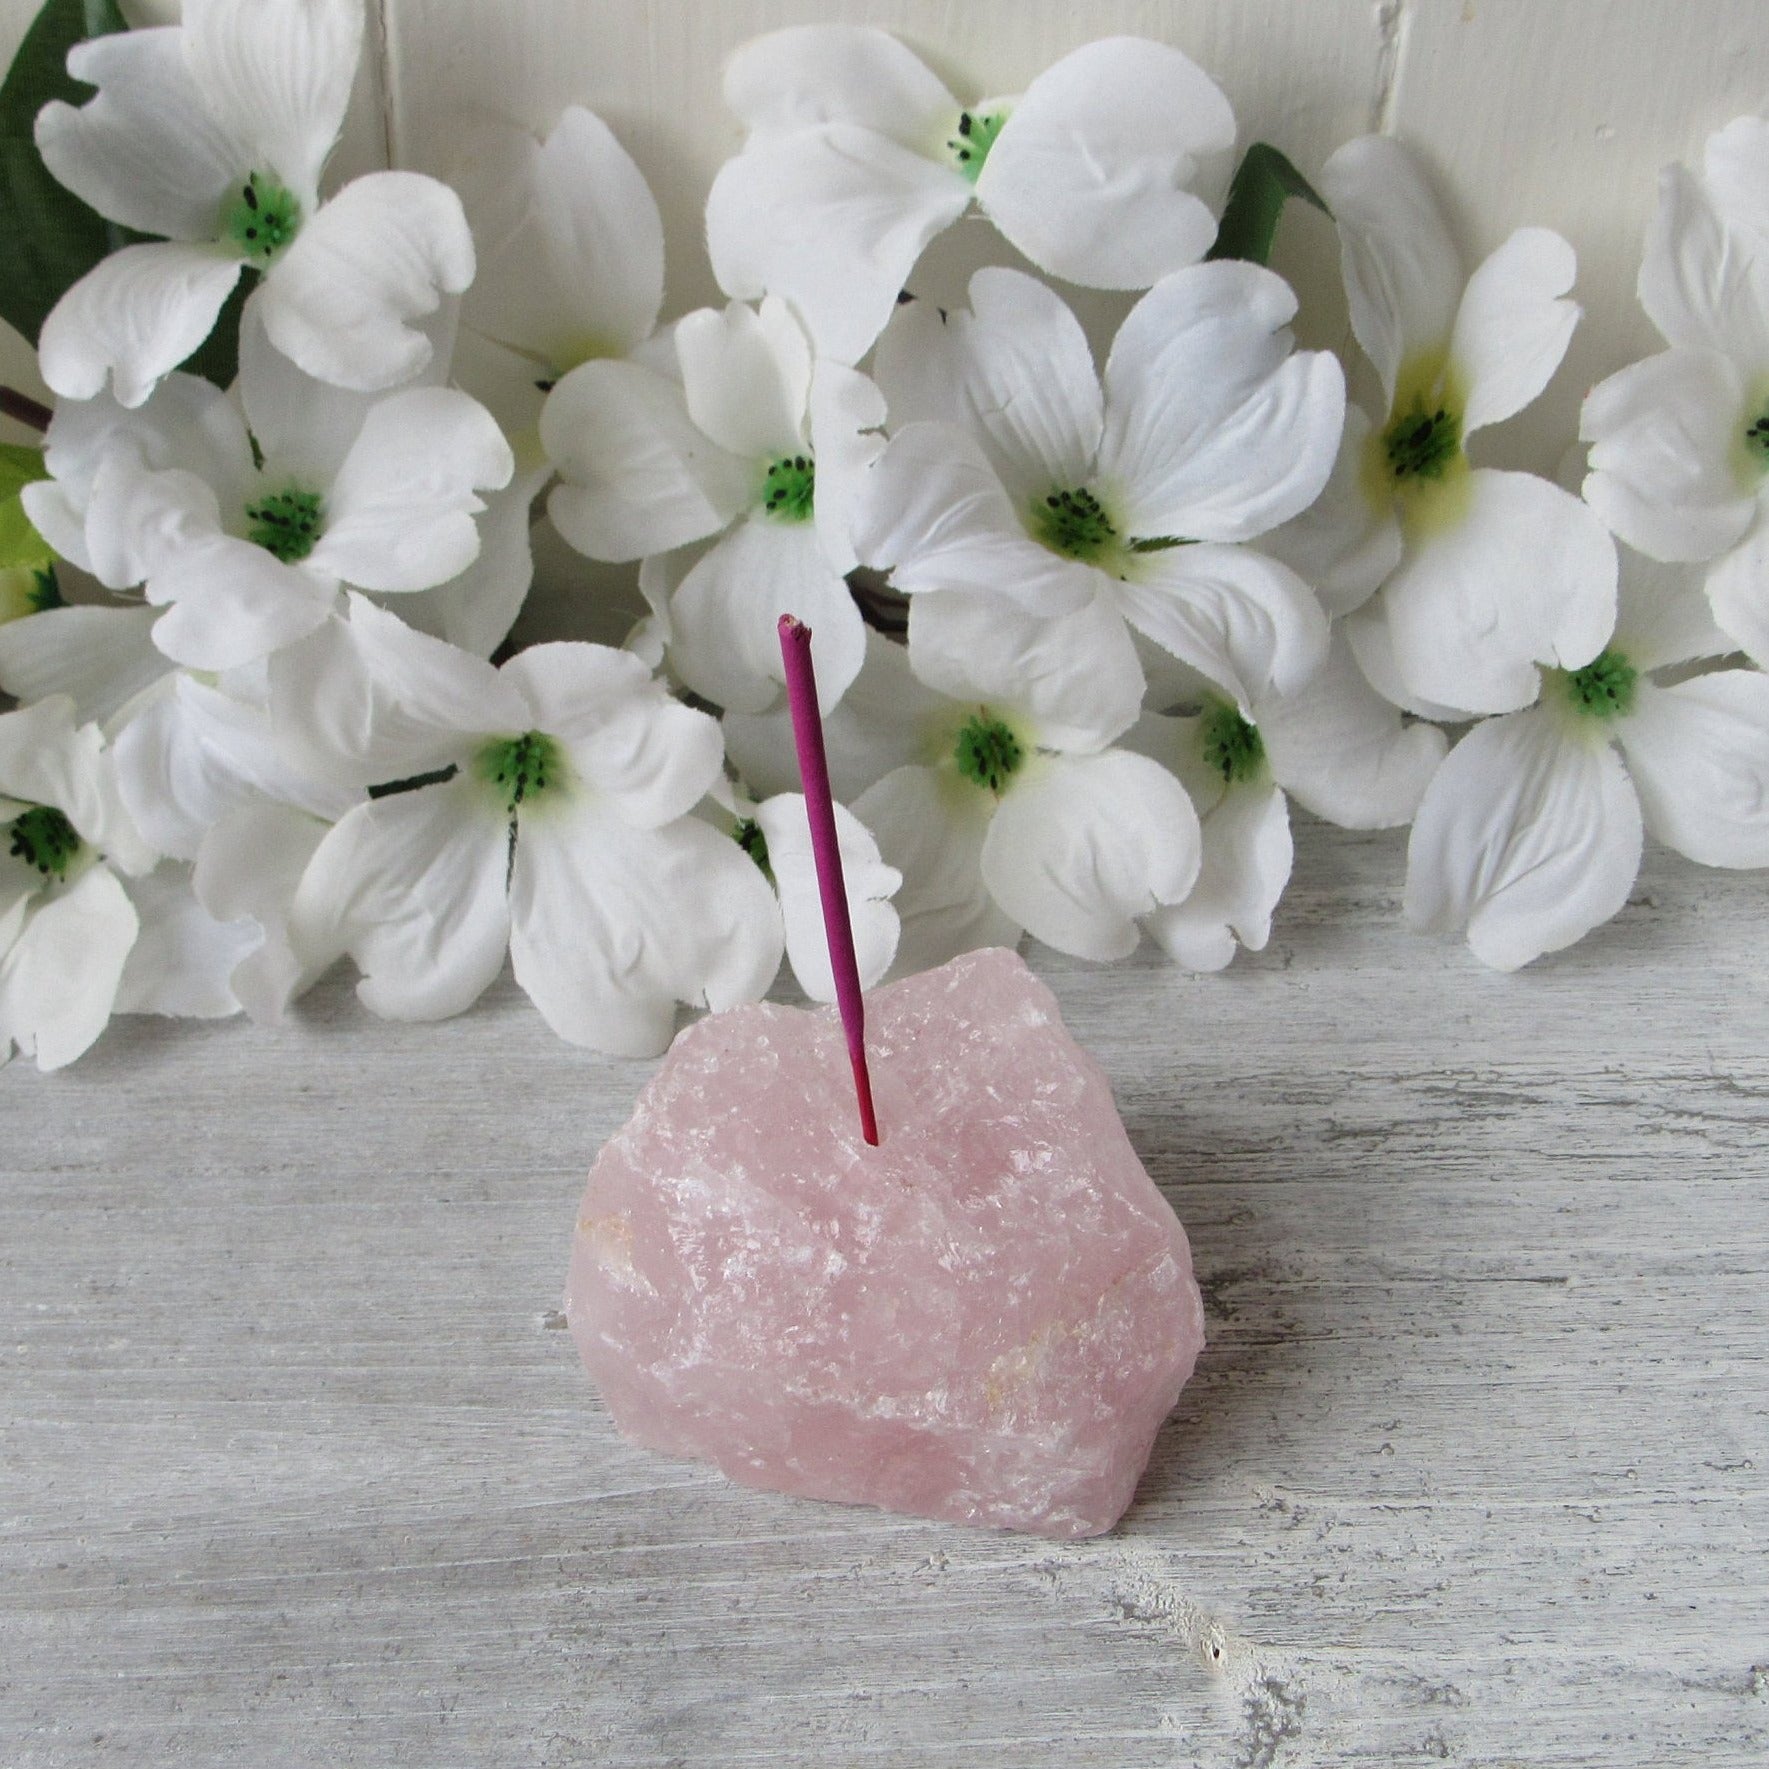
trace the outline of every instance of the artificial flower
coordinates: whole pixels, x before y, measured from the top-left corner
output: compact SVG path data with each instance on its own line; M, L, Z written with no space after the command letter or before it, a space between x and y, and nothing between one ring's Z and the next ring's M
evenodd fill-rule
M319 178L343 122L362 45L363 0L185 0L183 25L102 35L70 50L68 73L99 91L80 108L58 101L45 106L35 125L38 150L56 178L112 223L160 238L115 251L66 292L41 329L40 364L49 387L66 398L89 399L110 385L119 404L134 408L207 338L243 271L259 277L249 303L274 346L316 378L362 391L391 388L419 374L431 357L431 340L412 323L470 285L474 271L473 242L458 198L446 185L416 173L392 170L358 178L322 204Z
M876 28L827 25L792 28L753 40L732 57L725 76L726 101L749 131L743 152L720 168L709 196L706 233L715 273L725 293L744 300L777 293L791 302L824 356L856 363L882 330L911 269L929 241L976 203L1008 240L1041 270L1087 286L1137 290L1202 257L1216 235L1215 217L1191 188L1202 161L1234 145L1231 106L1215 84L1176 48L1124 36L1086 44L1044 71L1021 96L964 106L908 48Z
M1256 698L1249 716L1221 696L1200 695L1198 711L1178 717L1147 712L1127 742L1166 766L1185 786L1200 815L1202 854L1198 883L1183 901L1146 916L1143 926L1170 956L1193 970L1215 971L1229 964L1238 945L1261 951L1269 939L1272 915L1289 879L1293 854L1288 797L1344 828L1386 828L1408 823L1445 753L1445 736L1431 724L1404 724L1396 710L1367 683L1342 633L1335 635L1326 662L1304 687L1290 694L1267 692Z
M72 700L57 696L0 717L0 821L6 841L0 848L0 1062L18 1048L46 1071L62 1067L82 1054L102 1032L115 1006L124 970L142 923L122 878L149 873L156 858L129 820L118 795L110 758L97 725L76 724Z
M1769 184L1769 121L1744 116L1709 138L1701 173L1674 164L1661 174L1659 202L1637 284L1641 304L1670 348L1606 379L1586 397L1580 434L1591 446L1584 496L1624 541L1660 561L1713 561L1706 582L1716 620L1759 664L1769 664L1769 237L1761 191Z
M852 799L853 814L875 835L881 855L905 880L894 901L903 923L895 968L915 972L979 946L1016 944L1023 929L1059 950L1098 960L1123 957L1139 942L1138 917L1185 898L1198 870L1198 819L1180 781L1155 761L1113 745L1135 717L1134 706L1099 702L1089 680L1100 643L1091 612L1021 630L1022 655L1066 653L1076 667L1023 669L999 647L972 644L997 618L978 598L931 596L914 608L924 628L913 651L870 633L866 667L839 715L845 747L870 756L876 780ZM787 717L777 713L771 721L726 721L738 766L771 775Z
M336 605L342 583L387 594L434 589L471 565L479 554L480 492L508 484L515 463L492 415L459 390L423 385L374 396L344 391L313 380L272 348L251 319L242 327L239 405L197 378L175 374L144 406L131 411L101 395L84 407L58 409L45 458L55 475L32 499L68 552L115 590L144 582L148 601L166 609L152 629L154 642L168 656L195 669L222 670L252 662L314 630Z
M314 773L381 790L346 814L316 847L291 909L304 946L322 945L328 928L364 972L358 994L375 1013L411 1021L446 1017L470 1007L511 956L517 980L561 1038L623 1055L654 1055L669 1042L678 1001L721 1007L761 996L779 967L782 930L772 891L742 848L691 813L719 776L723 750L715 721L674 701L632 654L573 642L530 647L499 668L411 629L361 596L351 596L349 622L337 618L272 661L276 721Z
M1558 236L1540 227L1519 229L1467 278L1429 190L1408 152L1390 138L1369 136L1345 144L1327 161L1319 185L1337 220L1353 331L1380 378L1385 415L1348 423L1331 513L1277 537L1275 545L1311 579L1331 584L1333 605L1343 612L1379 588L1379 601L1351 616L1354 627L1379 622L1409 708L1493 714L1527 705L1537 693L1537 665L1576 670L1596 656L1615 618L1615 561L1603 524L1578 499L1535 475L1472 466L1464 445L1474 432L1516 414L1542 391L1562 358L1579 310L1566 296L1575 275L1573 250Z
M542 439L562 478L549 498L548 511L564 539L591 558L621 562L707 542L669 598L670 662L687 686L724 708L759 713L780 698L784 680L776 631L780 614L793 613L818 631L818 688L825 709L837 701L860 668L864 626L843 579L856 562L849 530L863 472L882 442L871 434L883 420L882 400L867 378L834 363L814 362L810 344L783 302L769 298L757 310L738 304L690 313L673 328L680 379L632 361L588 361L558 382L541 416Z
M1681 666L1725 653L1731 643L1713 622L1701 592L1630 562L1617 626L1595 658L1576 670L1548 672L1539 705L1477 724L1454 748L1428 787L1413 824L1404 909L1413 926L1444 935L1462 931L1482 962L1507 971L1571 944L1621 910L1637 874L1644 831L1701 864L1731 867L1769 866L1769 677L1748 668L1689 674Z
M1119 329L1100 380L1078 321L1055 293L1021 272L986 268L971 280L972 311L943 317L921 303L906 304L881 340L876 371L894 426L856 532L860 554L913 598L927 591L983 594L1037 619L1097 608L1098 679L1134 711L1144 687L1132 630L1200 672L1245 708L1260 693L1298 688L1323 658L1328 626L1311 589L1288 567L1242 545L1298 513L1317 497L1334 463L1343 417L1343 375L1331 355L1291 351L1295 297L1279 276L1248 263L1219 262L1174 272L1140 300Z

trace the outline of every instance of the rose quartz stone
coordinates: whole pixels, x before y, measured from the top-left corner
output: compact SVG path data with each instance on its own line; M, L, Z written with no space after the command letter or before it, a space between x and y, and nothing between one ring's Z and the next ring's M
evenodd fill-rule
M836 1013L761 1004L712 1015L685 1029L592 1170L574 1238L565 1312L582 1359L626 1435L663 1453L710 1460L732 1479L785 1492L1070 1539L1108 1530L1128 1505L1153 1443L1205 1341L1186 1234L1130 1147L1103 1071L1066 1033L1054 998L1014 953L993 948L870 994L866 1024L882 1146L862 1142Z

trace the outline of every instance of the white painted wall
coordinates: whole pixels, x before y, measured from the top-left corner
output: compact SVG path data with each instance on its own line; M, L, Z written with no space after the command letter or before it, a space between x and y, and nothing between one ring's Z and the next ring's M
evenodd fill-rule
M1011 93L1076 42L1118 31L1159 37L1185 48L1225 86L1248 138L1269 138L1311 172L1340 140L1375 127L1398 134L1423 155L1471 261L1526 221L1558 227L1577 248L1586 321L1547 399L1492 440L1494 457L1549 467L1573 436L1579 399L1593 380L1653 347L1632 293L1638 252L1661 164L1697 153L1707 132L1738 112L1769 106L1769 0L1088 0L603 0L371 0L375 28L345 158L354 170L377 163L389 149L395 162L433 170L445 161L461 106L494 107L544 129L566 102L585 102L608 117L652 181L666 212L672 311L715 298L700 246L700 209L714 169L738 138L718 99L719 68L731 48L753 34L788 23L836 18L880 24L901 34L961 92ZM1303 333L1313 342L1339 342L1344 329L1330 228L1309 214L1287 222L1277 260L1304 295ZM979 221L941 243L917 281L931 293L955 294L972 264L1006 254ZM8 53L34 8L34 0L0 0L0 52ZM1083 303L1096 332L1108 330L1121 304L1096 297ZM178 0L124 0L133 16L167 18ZM10 339L0 369L29 381L26 354Z

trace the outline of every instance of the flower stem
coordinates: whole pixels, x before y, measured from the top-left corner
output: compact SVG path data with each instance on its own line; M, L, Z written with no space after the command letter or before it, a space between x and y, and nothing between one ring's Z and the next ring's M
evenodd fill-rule
M10 387L0 386L0 414L39 432L46 431L53 417L53 410L29 396Z

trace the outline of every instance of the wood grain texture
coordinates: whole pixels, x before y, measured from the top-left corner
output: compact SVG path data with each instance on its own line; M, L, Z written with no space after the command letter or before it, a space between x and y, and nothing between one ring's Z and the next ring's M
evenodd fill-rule
M1118 1533L1071 1548L778 1498L624 1445L580 1370L556 1312L583 1172L647 1071L562 1048L506 982L472 1015L429 1029L371 1023L337 980L284 1032L123 1022L71 1073L0 1072L0 1759L13 1769L86 1765L763 1766L1048 1769L1450 1764L1537 1769L1746 1769L1769 1752L1769 1061L1763 877L1706 873L1656 853L1624 915L1582 947L1508 979L1404 930L1396 912L1402 841L1306 826L1271 950L1202 980L1144 958L1107 971L1039 955L1073 1028L1111 1072L1134 1141L1192 1233L1212 1341Z

